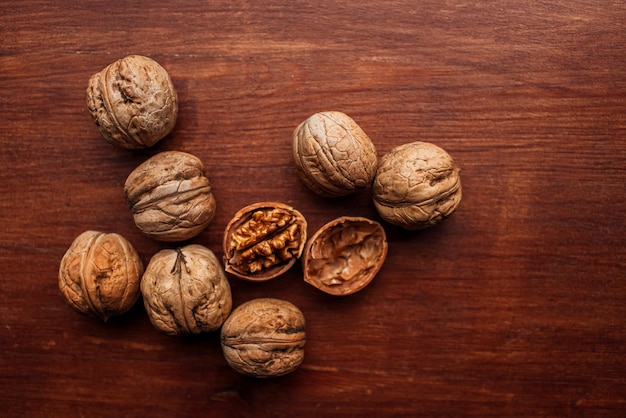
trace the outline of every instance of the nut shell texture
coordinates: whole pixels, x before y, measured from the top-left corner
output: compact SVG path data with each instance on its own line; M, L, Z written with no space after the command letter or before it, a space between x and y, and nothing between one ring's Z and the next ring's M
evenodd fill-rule
M167 151L155 155L134 169L125 182L125 194L136 225L146 235L156 240L174 242L182 241L194 237L207 227L215 214L216 204L209 180L206 176L202 162L196 157L187 153L176 151Z
M372 187L373 200L380 216L386 221L409 230L418 230L432 226L451 215L457 208L461 200L462 192L459 170L452 158L445 150L433 144L425 142L412 142L395 148L381 158L377 174Z
M329 294L340 296L352 294L362 289L370 283L382 266L387 255L388 247L385 231L379 223L363 217L340 217L326 224L315 233L307 243L302 257L303 263L304 281Z
M375 175L377 166L377 156L375 148L371 140L352 118L343 113L334 111L328 111L314 114L298 126L293 133L293 153L298 175L310 189L321 196L332 197L344 196L365 188L369 187Z
M141 290L145 308L154 327L165 334L172 335L189 335L215 331L221 326L231 312L232 302L230 286L219 261L212 251L200 245L194 244L180 248L161 250L152 257L141 280Z
M138 299L140 278L143 272L143 265L138 255L130 243L120 235L113 233L108 234L96 231L85 231L75 239L63 257L60 264L58 282L59 289L66 302L77 311L84 314L101 318L105 321L113 316L122 314L130 309Z
M250 376L263 378L279 376L292 372L301 364L304 358L304 348L306 339L305 330L305 319L301 311L293 304L284 300L269 298L262 298L249 301L237 307L223 325L221 332L221 344L224 356L228 363L234 370Z
M135 149L148 147L153 145L172 131L175 125L178 114L178 100L176 91L168 74L164 68L151 58L139 55L130 55L112 63L90 78L87 90L87 105L94 121L105 139L113 144L126 149Z
M287 271L301 255L307 238L307 223L303 215L291 206L278 202L260 202L245 207L238 211L226 227L223 242L225 271L245 280L256 281L264 281L274 278Z

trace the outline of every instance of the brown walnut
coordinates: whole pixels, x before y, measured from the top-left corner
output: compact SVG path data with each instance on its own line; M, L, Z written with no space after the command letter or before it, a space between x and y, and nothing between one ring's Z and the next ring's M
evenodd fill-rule
M143 272L143 265L138 255L130 243L120 235L113 233L106 233L95 231L85 231L76 238L61 260L58 281L59 290L70 307L83 314L91 316L96 316L106 321L112 316L121 315L130 309L138 299L140 278Z
M178 151L166 151L155 155L134 169L126 180L124 188L125 195L137 227L146 235L156 240L174 242L183 241L195 236L207 227L215 214L216 204L209 180L206 176L202 162L196 157L190 154Z
M296 164L298 176L314 192L325 197L335 197L347 195L370 186L377 169L377 156L375 147L370 139L354 120L344 113L333 111L315 113L298 126L293 132L293 156Z
M189 335L215 331L221 326L231 312L232 302L230 286L219 260L210 249L200 245L192 244L181 248L161 250L152 257L141 280L141 290L145 308L154 327L165 334L172 335Z
M151 58L139 55L130 55L112 63L90 78L87 90L87 105L94 121L105 139L113 144L126 149L146 148L152 146L172 131L175 125L178 113L178 100L176 91L168 74L164 68Z
M304 358L304 348L306 339L305 330L305 319L301 311L293 304L284 300L269 298L261 298L246 302L235 309L223 325L221 332L221 344L224 356L230 366L240 373L255 377L266 378L284 375L298 369Z
M409 230L418 230L433 226L454 213L460 203L462 192L459 170L452 158L445 150L433 144L419 141L402 145L393 149L381 158L377 173L372 188L374 204L381 217L386 221Z
M305 218L300 212L289 206L278 202L262 202L247 206L238 211L226 227L223 240L224 262L226 271L240 278L252 281L265 281L276 277L288 270L301 255L306 241L307 233L307 224Z
M304 276L304 281L329 294L341 296L352 294L362 289L370 283L382 266L387 255L388 245L385 232L379 223L363 217L350 217L344 216L331 221L318 230L308 241L302 256Z

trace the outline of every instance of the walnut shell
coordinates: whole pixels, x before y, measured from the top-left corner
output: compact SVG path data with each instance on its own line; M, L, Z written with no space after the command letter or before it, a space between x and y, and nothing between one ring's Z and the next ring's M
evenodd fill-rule
M209 180L206 176L202 161L193 155L178 151L166 151L155 155L134 169L126 180L124 190L135 224L144 234L158 241L179 242L194 237L207 227L215 214L216 204Z
M91 76L87 90L87 105L94 121L105 139L113 144L126 149L134 149L152 146L172 131L175 125L178 113L178 101L177 94L169 75L164 68L151 58L139 55L130 55L112 63L99 72Z
M260 202L245 207L238 211L226 227L223 242L225 271L245 280L256 281L264 281L274 278L287 271L301 255L307 238L307 222L302 214L290 206L277 202Z
M381 158L377 173L372 188L374 204L381 217L386 221L409 230L418 230L433 226L454 213L461 200L462 192L459 170L452 158L445 150L433 144L419 141L402 145L393 149Z
M302 257L302 262L304 274L304 281L329 294L340 296L352 294L362 289L369 284L379 271L384 263L388 249L388 245L384 229L378 222L362 217L353 217L343 216L329 222L323 226L310 238L305 247Z
M293 156L296 164L298 176L314 192L325 197L336 197L348 195L370 186L375 175L377 167L377 156L375 147L370 139L354 120L344 113L333 111L328 111L314 114L304 121L293 132Z
M221 344L224 356L230 366L239 373L255 377L266 378L284 375L298 369L304 358L304 348L306 340L305 329L305 318L301 311L293 304L284 300L269 298L261 298L246 302L235 309L223 325L221 332Z
M172 335L188 335L216 331L231 313L232 299L230 286L219 260L212 251L202 245L192 244L181 248L161 250L152 257L141 280L141 290L145 308L154 327L165 334Z
M82 233L75 239L63 257L60 264L58 282L59 290L68 304L77 311L85 315L96 316L106 321L111 317L125 313L134 305L139 296L139 286L140 278L143 272L143 265L137 253L130 243L120 235L113 233L106 233L90 230Z

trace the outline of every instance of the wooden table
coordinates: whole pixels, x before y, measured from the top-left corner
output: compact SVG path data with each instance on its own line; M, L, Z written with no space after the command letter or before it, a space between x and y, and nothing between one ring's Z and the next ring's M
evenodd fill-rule
M189 1L164 2L8 0L0 4L0 159L2 190L0 205L0 415L8 417L407 416L440 417L626 417L626 226L626 4L621 1L434 1ZM205 163L219 207L210 227L189 242L204 244L220 256L224 226L238 209L253 202L272 200L292 204L308 218L310 234L335 216L358 215L380 220L367 192L335 200L316 196L297 179L291 155L291 132L304 118L323 110L339 110L352 116L374 141L379 156L404 143L422 139L448 150L461 168L464 196L458 211L443 223L421 232L407 232L386 224L390 254L376 279L361 292L344 298L328 296L303 282L299 263L285 275L266 283L250 283L231 277L234 305L262 296L286 299L301 307L307 319L306 359L299 370L282 378L259 380L242 376L231 370L221 354L218 332L190 338L169 337L154 330L140 302L127 314L106 323L77 314L64 304L56 285L60 259L78 233L91 229L119 233L133 243L146 265L154 253L168 246L145 237L134 225L122 191L127 174L158 151L179 150L195 154ZM85 92L89 76L129 53L152 56L168 70L179 93L180 113L174 132L152 148L140 151L119 150L102 139L86 108Z

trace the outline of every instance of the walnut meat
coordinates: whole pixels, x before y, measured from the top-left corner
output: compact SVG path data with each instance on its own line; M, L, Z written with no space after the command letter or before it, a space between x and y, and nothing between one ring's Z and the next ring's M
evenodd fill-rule
M113 144L126 149L134 149L152 146L172 131L175 125L178 113L178 103L177 94L170 78L165 69L151 58L139 55L130 55L114 62L90 78L87 90L87 105L95 123L106 140Z
M306 241L307 233L307 224L305 218L300 212L289 206L278 202L262 202L247 206L238 211L226 227L223 240L224 262L226 271L240 278L252 281L265 281L276 277L288 270L301 255Z
M221 332L221 344L224 356L230 366L240 373L255 377L266 378L284 375L298 369L304 358L304 348L306 339L305 330L305 319L301 311L293 304L284 300L269 298L261 298L246 302L235 309L223 325Z
M137 227L144 233L155 240L173 242L183 241L195 236L207 227L215 214L216 204L209 180L206 176L202 162L193 155L178 151L167 151L155 155L134 169L126 180L124 188L125 195Z
M293 133L293 156L296 164L298 176L313 192L326 197L335 197L347 195L370 186L377 170L377 156L375 148L372 142L366 134L352 118L343 113L335 111L329 111L314 114L298 126Z
M219 260L210 249L193 243L182 248L161 250L152 257L141 280L141 290L145 308L154 327L165 334L172 335L188 335L216 331L231 313L232 301L230 286Z
M373 201L381 217L386 221L409 230L418 230L432 226L454 213L460 203L462 192L459 170L452 158L445 150L433 144L425 142L412 142L395 148L381 158L377 173L372 187Z
M388 245L385 232L379 223L363 217L350 217L344 216L327 223L314 234L307 243L302 257L305 282L329 294L341 296L352 294L362 289L370 283L382 266L387 255Z
M143 272L143 265L138 255L130 243L120 235L113 233L106 233L95 231L85 231L76 238L61 260L58 281L59 290L68 304L78 312L91 316L96 316L106 321L112 316L121 315L130 309L138 299L140 278Z

